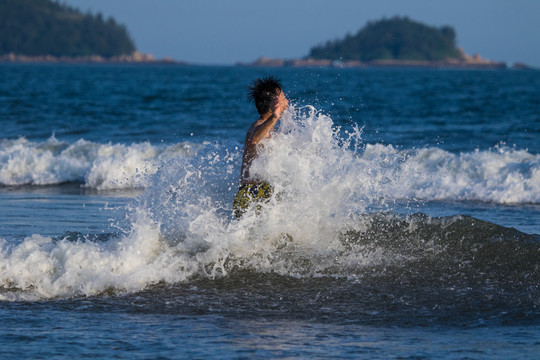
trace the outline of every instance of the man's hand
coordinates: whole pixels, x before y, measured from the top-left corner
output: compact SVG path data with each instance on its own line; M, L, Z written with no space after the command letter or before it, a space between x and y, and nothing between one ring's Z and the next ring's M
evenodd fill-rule
M273 115L277 116L279 118L283 112L287 109L288 104L288 100L284 96L283 92L280 92L279 96L275 97L273 101L271 102L270 107L271 110Z

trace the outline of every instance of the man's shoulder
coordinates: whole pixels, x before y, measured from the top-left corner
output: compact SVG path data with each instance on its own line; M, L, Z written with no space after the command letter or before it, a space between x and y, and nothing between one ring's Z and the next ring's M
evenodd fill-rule
M259 126L265 122L265 119L261 117L262 118L259 118L252 123L251 127L254 128L255 128Z
M257 119L259 120L254 121L249 128L247 132L248 134L248 136L253 133L254 130L261 125L264 121L261 120L261 119Z

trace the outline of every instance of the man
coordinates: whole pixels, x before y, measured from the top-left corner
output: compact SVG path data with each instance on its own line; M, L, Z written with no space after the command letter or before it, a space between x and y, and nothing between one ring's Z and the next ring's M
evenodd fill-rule
M253 201L258 202L263 202L268 200L272 194L273 190L270 184L260 179L253 178L250 174L250 167L252 162L258 155L262 140L270 137L283 112L287 109L288 101L283 93L280 81L272 76L261 79L256 79L248 89L248 101L254 102L259 114L259 119L252 124L247 133L245 140L241 171L241 186L234 200L233 206L236 217L241 217Z

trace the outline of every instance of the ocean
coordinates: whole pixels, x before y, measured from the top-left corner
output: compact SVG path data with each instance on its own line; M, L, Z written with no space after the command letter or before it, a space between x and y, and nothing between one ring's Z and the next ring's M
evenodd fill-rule
M270 68L152 65L60 64L0 64L0 355L1 359L72 358L210 358L537 359L540 351L540 71L372 68ZM232 216L232 201L238 188L243 141L249 125L258 118L254 106L246 101L246 88L253 79L272 74L281 79L291 104L252 166L252 172L272 183L276 195L258 211L252 207L240 220Z

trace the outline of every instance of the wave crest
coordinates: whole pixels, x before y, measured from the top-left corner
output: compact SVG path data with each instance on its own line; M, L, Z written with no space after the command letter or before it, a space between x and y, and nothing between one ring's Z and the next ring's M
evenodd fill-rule
M53 136L44 142L31 142L24 138L0 141L0 185L6 186L29 185L50 185L71 182L80 182L88 187L102 190L144 188L148 185L148 177L154 173L161 162L171 157L189 155L195 146L189 143L183 143L168 147L151 145L150 143L135 143L130 145L116 144L101 144L87 141L83 139L71 144L59 141Z

